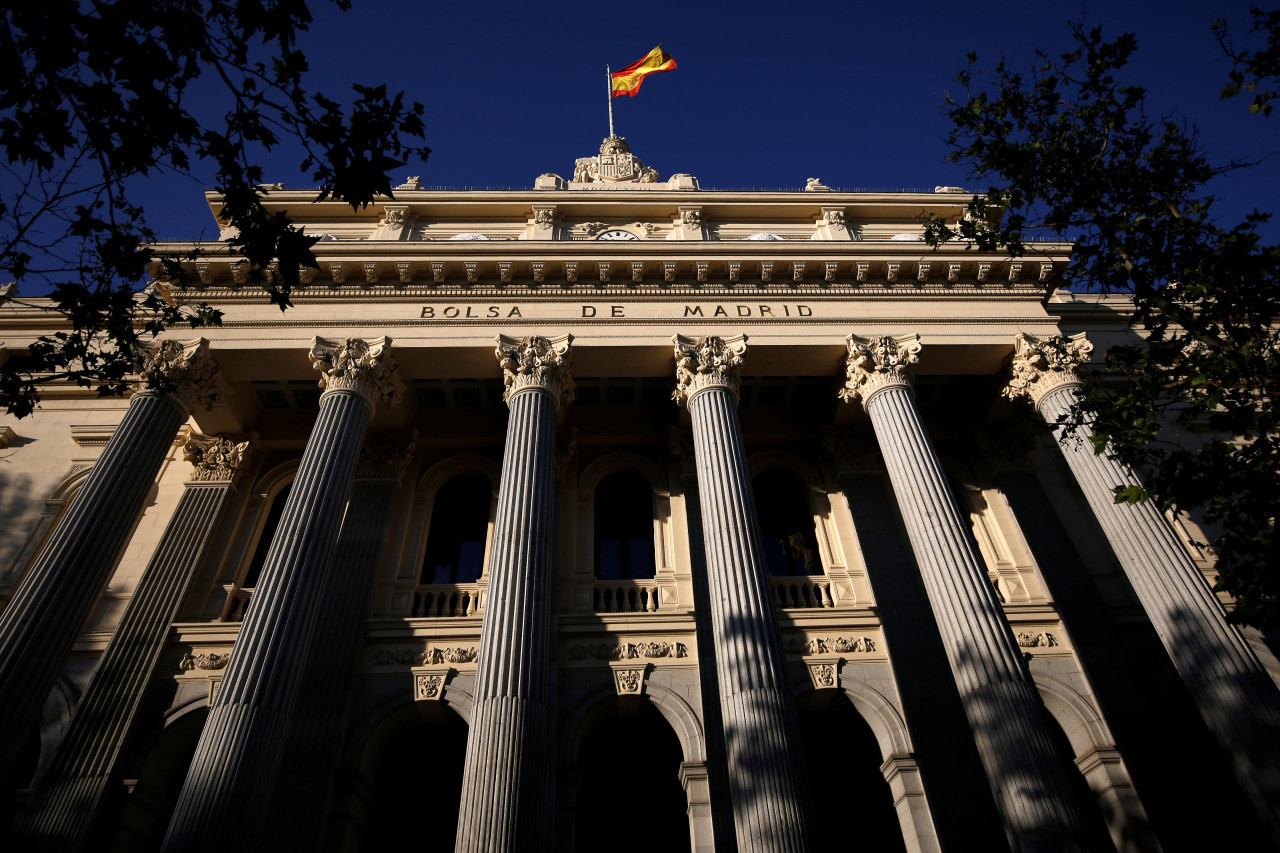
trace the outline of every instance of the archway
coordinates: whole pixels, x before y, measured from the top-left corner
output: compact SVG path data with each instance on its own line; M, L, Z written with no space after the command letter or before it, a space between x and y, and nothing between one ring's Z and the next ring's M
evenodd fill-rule
M579 743L575 807L575 852L610 851L614 853L647 853L654 850L676 853L690 850L691 837L686 796L680 781L680 768L683 757L679 739L657 709L647 700L630 697L611 699L611 707L597 717ZM634 826L619 818L619 806L643 801L643 808Z
M849 845L850 819L856 822L858 845L861 849L880 851L906 851L901 827L889 786L880 769L883 762L880 747L871 728L842 691L825 690L811 693L800 701L798 709L801 738L809 780L812 811L811 843L815 850L837 850Z
M207 708L200 708L179 716L160 733L142 761L135 782L130 790L113 831L111 843L104 848L115 853L140 853L159 850L189 769L208 713Z

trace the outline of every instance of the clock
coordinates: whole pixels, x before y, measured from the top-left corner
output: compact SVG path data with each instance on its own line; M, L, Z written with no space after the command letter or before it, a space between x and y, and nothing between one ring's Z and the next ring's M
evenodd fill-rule
M599 233L596 238L598 240L639 240L640 238L635 234L629 231L621 229L611 229Z

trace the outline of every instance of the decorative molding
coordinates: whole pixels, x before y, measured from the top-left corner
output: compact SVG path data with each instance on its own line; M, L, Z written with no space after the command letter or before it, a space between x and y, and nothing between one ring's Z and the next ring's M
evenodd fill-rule
M422 673L414 675L414 701L437 701L441 699L443 694L447 673L441 672L439 673Z
M593 645L580 644L569 648L568 657L572 660L584 660L590 658L613 661L668 658L684 658L689 656L685 643L660 641L641 641L633 643L623 643L615 645L604 643Z
M315 337L309 354L313 368L322 374L318 384L326 391L347 391L358 394L374 404L383 403L394 406L401 399L401 386L395 374L398 367L394 359L388 354L392 341L386 336L367 341L359 338L349 338L339 341Z
M432 262L431 265L433 280L437 284L445 282L445 264L442 262Z
M1039 269L1038 278L1039 282L1046 283L1052 279L1054 272L1054 263L1050 261L1048 262L1042 262Z
M179 671L188 672L198 669L203 670L220 670L226 667L230 659L230 654L208 653L195 653L193 649L185 654L179 663Z
M341 285L345 283L345 275L341 262L331 262L329 265L332 283L336 285Z
M548 231L552 229L555 223L556 217L556 208L552 207L534 209L534 223L538 230Z
M631 264L631 280L635 283L641 283L643 280L644 262L640 261L633 261Z
M299 279L299 285L308 286L312 284L314 275L312 267L308 267L304 265L299 265L298 275Z
M471 284L477 283L478 279L478 262L464 262L465 274L467 282Z
M612 266L611 262L603 261L597 263L598 269L599 281L602 283L610 283L611 279L611 270Z
M201 284L206 285L212 284L214 279L208 262L201 262L196 264L198 278Z
M1008 277L1008 281L1012 283L1016 283L1020 277L1023 263L1014 262L1009 264Z
M545 262L532 262L531 265L532 277L534 282L540 284L545 283Z
M549 394L557 406L566 405L572 401L575 386L569 374L572 367L572 335L564 335L552 338L541 336L529 336L521 338L499 335L496 340L495 355L503 372L505 386L503 399L509 403L513 395L527 388L534 388Z
M668 283L673 283L675 279L676 267L676 262L672 261L663 261L663 267L664 281Z
M798 283L802 283L804 279L806 264L805 262L794 262L792 271L793 273L793 280Z
M183 447L184 459L193 465L194 470L190 479L194 481L233 481L237 475L247 470L253 458L251 442L247 440L237 442L224 435L210 436L192 432Z
M824 280L828 283L835 283L837 275L838 263L834 261L825 262Z
M567 283L576 283L578 280L578 263L576 262L566 261L564 264Z
M402 284L411 284L413 280L411 270L411 264L408 262L397 262L396 264L399 282Z
M680 208L680 220L682 225L689 227L701 227L702 223L702 214L700 209Z
M1016 637L1019 646L1025 648L1038 648L1055 647L1059 646L1059 642L1054 635L1048 632L1033 633L1027 632L1017 632Z
M1089 361L1093 347L1084 332L1069 337L1057 336L1043 340L1027 334L1016 335L1014 352L1009 361L1012 377L1002 391L1003 395L1011 399L1029 395L1036 407L1049 392L1064 386L1078 384L1077 366Z
M728 277L729 281L735 283L739 282L740 278L741 262L728 262Z
M761 262L760 269L761 281L765 283L770 283L772 280L773 262Z
M642 695L648 671L650 665L644 664L637 665L627 664L619 665L615 664L611 666L613 672L617 694L621 696L628 695Z
M882 389L897 385L911 387L911 379L907 368L917 363L921 349L920 336L916 334L902 337L881 336L870 338L861 338L851 334L846 340L848 354L845 362L846 382L839 392L840 398L848 403L859 398L865 407L872 396Z
M384 210L384 222L386 228L399 229L404 229L407 219L408 207L386 207Z
M138 371L139 381L135 387L139 390L147 390L176 395L190 412L201 404L208 410L224 399L218 388L217 380L220 369L209 355L209 345L207 339L199 338L191 341L162 340L145 348Z
M984 282L988 281L992 265L991 263L980 262L978 265L977 280L979 282Z
M248 264L244 262L231 263L231 268L233 284L239 286L248 283Z
M479 657L477 647L437 647L420 650L412 648L393 649L379 648L373 653L372 661L375 666L389 666L398 665L419 666L466 663L475 663Z
M838 687L839 673L841 662L840 657L827 660L816 660L806 661L806 666L815 690L832 689Z
M512 266L511 262L497 262L500 283L510 283L512 279L511 266Z
M871 653L877 651L877 645L874 638L866 636L853 637L815 638L805 641L794 637L786 644L786 651L791 654L816 655L862 653Z
M696 280L700 283L706 283L708 279L709 267L709 262L699 261L696 264Z
M957 262L952 262L948 264L947 282L958 282L961 269L961 264Z
M742 335L726 338L711 336L700 338L689 338L678 334L673 337L676 380L677 384L672 398L678 403L687 404L690 399L699 392L709 387L720 387L729 391L737 401L739 397L739 371L747 352L747 337Z
M901 263L897 262L889 262L886 267L886 278L888 282L897 282Z
M932 263L922 261L917 264L917 280L921 282L927 283L929 279Z
M837 228L844 228L846 225L845 211L837 209L827 209L823 211L823 221L826 226Z
M863 282L867 281L870 266L870 262L856 262L856 280L859 282Z

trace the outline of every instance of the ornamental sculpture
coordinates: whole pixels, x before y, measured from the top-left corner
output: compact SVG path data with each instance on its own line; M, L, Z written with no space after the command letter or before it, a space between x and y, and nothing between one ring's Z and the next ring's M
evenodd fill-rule
M194 432L188 439L183 448L184 458L195 467L190 480L197 481L232 481L237 474L247 469L252 456L250 441L237 442L223 435L209 436Z
M145 348L137 372L140 377L135 389L175 395L189 411L202 404L207 410L224 400L215 382L221 368L209 357L207 340L201 338L191 341L163 340Z
M598 156L576 159L572 182L579 183L595 183L599 182L612 183L624 182L641 183L656 183L659 179L659 173L648 167L637 157L632 154L625 137L610 136L603 141Z
M1069 337L1057 336L1041 340L1028 334L1019 334L1015 339L1015 350L1010 360L1012 377L1002 393L1011 400L1028 395L1037 406L1048 393L1060 387L1079 384L1076 367L1089 361L1093 347L1083 332Z
M566 405L572 401L575 386L569 374L572 366L572 335L565 335L553 338L534 336L520 338L498 335L495 355L504 374L504 401L509 403L513 395L531 387L549 394L557 405Z
M711 336L700 338L690 338L677 334L673 338L676 380L677 385L672 397L676 402L686 404L697 393L707 388L718 387L726 389L737 399L739 395L739 369L747 353L747 337L743 335L726 338Z
M319 386L327 391L350 391L366 398L374 404L383 403L394 405L399 402L401 395L399 383L396 377L397 364L389 354L392 339L383 337L368 341L354 337L339 341L315 337L310 354L313 368L321 372Z
M847 339L848 355L845 362L846 382L839 392L839 397L847 403L860 398L864 406L873 395L882 389L896 385L910 387L911 381L907 368L917 363L922 348L918 334L901 337L881 336L865 339L851 334Z

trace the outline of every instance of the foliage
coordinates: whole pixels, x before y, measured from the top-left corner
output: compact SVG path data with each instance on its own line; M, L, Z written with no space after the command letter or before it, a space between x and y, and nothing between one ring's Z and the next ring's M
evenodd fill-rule
M1225 18L1214 22L1213 31L1226 55L1232 60L1234 66L1229 73L1229 81L1220 94L1223 99L1234 97L1245 91L1255 94L1250 106L1251 111L1269 117L1272 110L1271 102L1280 94L1274 88L1259 90L1259 85L1274 85L1275 80L1280 77L1280 9L1265 12L1254 6L1250 11L1253 20L1251 31L1266 36L1266 46L1252 51L1236 47L1231 41L1227 22ZM1262 83L1270 78L1271 84Z
M220 219L227 251L246 260L250 282L263 286L274 304L287 308L300 265L313 265L312 238L291 224L286 214L265 211L261 169L252 160L286 139L303 147L302 167L319 185L317 199L339 198L359 207L391 191L388 170L429 151L401 140L423 135L423 107L379 86L356 86L350 106L304 88L307 61L296 40L312 21L305 0L46 0L6 5L0 20L0 141L5 157L0 176L0 270L26 290L49 290L51 303L17 300L22 305L51 312L40 323L64 329L31 345L28 355L0 364L0 396L7 411L20 417L31 412L45 383L71 381L105 394L123 394L141 345L168 326L218 324L220 312L190 300L181 263L196 256L162 257L152 247L155 237L131 188L161 172L213 171L213 186L224 198ZM167 285L144 288L148 267L159 269ZM219 103L226 112L213 122L200 116L217 112ZM345 11L350 0L334 0Z
M1116 489L1118 503L1155 499L1162 508L1199 514L1214 533L1221 587L1237 597L1236 618L1258 625L1280 616L1280 555L1274 530L1280 507L1280 433L1275 405L1280 380L1280 247L1263 244L1257 229L1269 216L1255 213L1232 227L1218 223L1206 183L1242 163L1214 164L1199 149L1194 128L1166 118L1152 119L1143 111L1144 89L1121 82L1118 75L1138 46L1132 34L1105 41L1099 29L1076 28L1074 49L1056 58L1040 52L1026 77L1003 60L988 75L976 73L974 55L959 79L965 94L947 99L952 161L964 164L989 188L973 200L963 221L949 224L934 216L926 225L926 239L936 246L957 238L982 251L1028 252L1034 239L1066 239L1075 243L1074 260L1062 283L1086 290L1127 294L1147 344L1115 347L1106 353L1105 368L1086 376L1085 399L1068 423L1092 425L1096 451L1109 453L1144 475L1144 489Z

